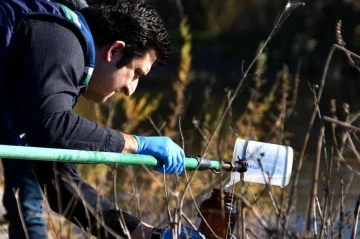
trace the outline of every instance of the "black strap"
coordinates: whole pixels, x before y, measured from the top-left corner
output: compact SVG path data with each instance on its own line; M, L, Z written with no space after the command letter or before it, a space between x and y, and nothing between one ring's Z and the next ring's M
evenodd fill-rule
M249 141L250 140L245 140L243 148L243 150L241 158L242 160L246 160L246 153Z
M161 239L161 234L162 236L163 229L157 228L154 227L152 231L151 239Z

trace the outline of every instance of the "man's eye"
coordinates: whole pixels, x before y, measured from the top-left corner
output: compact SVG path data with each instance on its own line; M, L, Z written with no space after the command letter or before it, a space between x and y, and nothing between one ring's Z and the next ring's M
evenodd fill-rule
M139 72L135 72L135 73L139 78L143 76L143 74Z

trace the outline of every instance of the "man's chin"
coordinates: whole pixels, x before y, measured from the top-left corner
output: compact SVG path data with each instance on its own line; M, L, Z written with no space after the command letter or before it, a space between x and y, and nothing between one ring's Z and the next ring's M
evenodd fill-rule
M90 100L88 101L92 101L96 103L103 103L107 101L110 97L114 95L114 93L112 93L108 95L104 97L105 96L100 96L96 97L92 96L92 97L87 95L83 95L85 99Z
M107 101L110 97L114 95L115 92L112 93L106 96L101 99L100 99L97 101L95 102L99 103L103 103Z
M106 97L104 98L91 100L94 101L96 103L103 103L107 101L109 97Z

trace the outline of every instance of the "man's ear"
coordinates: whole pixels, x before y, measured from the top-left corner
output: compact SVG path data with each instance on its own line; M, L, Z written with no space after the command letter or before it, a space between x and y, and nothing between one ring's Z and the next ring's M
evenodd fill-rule
M125 47L125 42L121 41L116 41L106 47L106 52L105 50L106 57L106 61L110 62L110 61L114 60L118 61L123 55L123 51Z

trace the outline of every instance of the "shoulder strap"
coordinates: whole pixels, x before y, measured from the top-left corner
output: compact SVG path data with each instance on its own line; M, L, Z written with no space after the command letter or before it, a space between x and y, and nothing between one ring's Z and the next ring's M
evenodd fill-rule
M75 12L71 10L67 7L63 5L59 4L63 9L65 13L65 17L69 20L75 23L80 29L86 41L86 48L87 50L85 54L85 65L84 72L81 83L86 86L87 86L89 82L93 72L95 65L95 47L94 40L87 23L86 22L84 18L80 12Z

